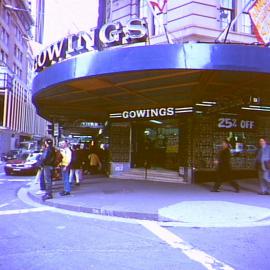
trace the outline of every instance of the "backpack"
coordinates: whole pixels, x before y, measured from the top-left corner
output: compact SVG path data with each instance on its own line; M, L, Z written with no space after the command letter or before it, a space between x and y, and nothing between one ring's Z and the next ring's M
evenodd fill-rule
M55 167L60 166L58 165L62 162L63 158L62 154L61 153L58 149L55 149L55 152L53 166Z

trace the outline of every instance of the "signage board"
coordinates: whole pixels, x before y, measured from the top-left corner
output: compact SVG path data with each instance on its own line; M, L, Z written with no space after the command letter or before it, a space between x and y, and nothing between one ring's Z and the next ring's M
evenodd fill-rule
M170 117L175 116L178 114L186 113L190 113L194 111L192 107L183 107L179 108L171 107L163 107L161 108L151 108L147 109L127 110L122 112L116 113L112 113L108 116L112 119L113 118L124 119L128 120L129 119L147 119L165 117Z
M218 129L235 130L252 130L256 129L256 124L255 120L241 118L239 117L219 117L217 120L217 127Z
M54 43L43 50L40 54L36 56L34 66L34 71L39 72L45 68L69 58L76 55L87 52L96 51L97 46L98 42L95 38L95 31L88 32L82 31L76 34L72 34ZM132 18L124 25L119 22L114 22L108 23L102 26L98 34L99 40L106 47L125 44L129 44L133 43L146 41L148 34L148 32L145 20L137 18Z

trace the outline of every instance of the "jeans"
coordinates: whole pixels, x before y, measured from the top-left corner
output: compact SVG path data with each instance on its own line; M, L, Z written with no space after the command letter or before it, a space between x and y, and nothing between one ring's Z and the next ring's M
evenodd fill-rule
M270 182L266 181L264 175L265 177L265 172L261 170L258 171L258 176L260 183L260 188L262 193L269 192L270 192Z
M44 176L44 171L42 167L40 170L39 168L40 172L40 179L39 177L40 181L40 190L46 190L46 188Z
M53 167L51 166L44 166L43 169L44 178L45 182L46 190L46 194L51 195L52 195L52 173Z
M70 169L69 180L70 183L73 183L73 178L75 174L75 177L76 183L80 183L81 173L81 169Z
M70 171L69 167L62 166L61 168L62 178L64 186L64 191L67 192L71 192L71 185L69 181L69 175Z

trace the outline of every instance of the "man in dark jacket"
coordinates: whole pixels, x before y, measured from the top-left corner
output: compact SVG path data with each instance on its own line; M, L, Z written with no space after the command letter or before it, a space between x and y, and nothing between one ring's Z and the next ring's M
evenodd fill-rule
M46 192L44 196L41 198L44 200L50 199L53 197L52 194L52 174L55 156L55 150L53 146L53 141L50 139L46 139L44 143L45 148L43 153L41 157L41 165L43 168L45 184L46 184Z
M240 188L238 184L233 178L232 173L231 162L230 143L226 140L224 140L222 144L222 149L219 151L217 159L215 163L216 163L217 167L217 178L213 187L212 192L218 192L221 185L225 182L229 182L230 185L234 188L236 192L240 192Z

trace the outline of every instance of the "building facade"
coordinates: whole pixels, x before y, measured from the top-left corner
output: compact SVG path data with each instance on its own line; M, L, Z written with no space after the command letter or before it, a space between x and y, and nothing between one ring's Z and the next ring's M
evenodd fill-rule
M251 176L254 172L254 162L258 138L270 133L269 119L270 103L269 85L270 79L269 48L258 41L254 33L254 29L247 11L253 1L214 0L208 1L197 1L159 0L155 8L157 12L153 13L147 0L100 0L100 21L94 37L91 32L75 34L55 43L36 58L36 69L39 73L34 81L34 102L42 115L60 122L80 120L103 122L107 123L104 138L108 145L108 160L110 164L110 175L125 178L138 176L142 178L171 180L177 182L186 182L197 177L208 177L215 169L214 160L223 140L227 139L231 142L233 167L238 176Z
M31 90L33 75L33 55L28 43L28 40L32 39L32 29L35 23L31 14L31 1L9 1L5 0L0 2L0 154L15 148L21 141L44 137L47 132L47 125L46 121L37 115L36 109L32 102L32 94Z

